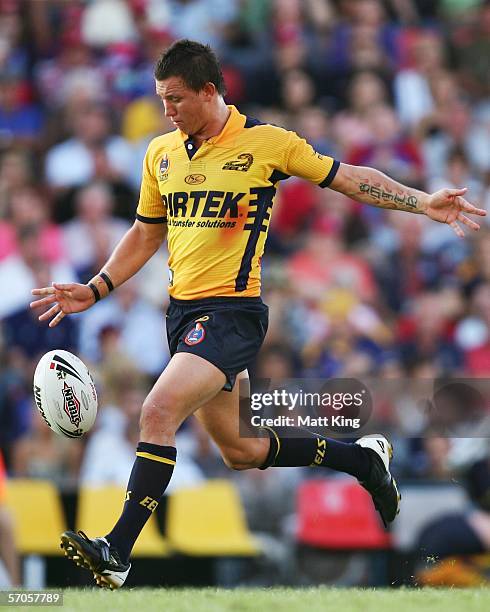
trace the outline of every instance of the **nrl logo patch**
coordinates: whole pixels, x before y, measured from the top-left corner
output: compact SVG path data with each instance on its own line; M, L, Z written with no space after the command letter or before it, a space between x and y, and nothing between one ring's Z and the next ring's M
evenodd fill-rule
M225 163L225 165L221 168L224 170L232 170L244 172L247 172L251 166L253 162L253 155L249 153L243 153L238 155L236 160L233 160Z
M162 158L160 163L159 170L158 180L160 181L164 181L168 179L169 163L168 155L166 153Z

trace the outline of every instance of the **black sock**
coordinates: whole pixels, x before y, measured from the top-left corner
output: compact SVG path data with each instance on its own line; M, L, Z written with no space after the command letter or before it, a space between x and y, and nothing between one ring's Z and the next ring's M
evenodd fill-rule
M176 460L176 448L172 447L140 442L136 450L136 458L129 479L123 511L119 519L113 529L106 537L109 542L115 546L123 563L127 563L132 549L136 540L148 519L156 508L170 480Z
M265 469L270 466L281 467L317 466L326 467L352 475L362 481L368 477L370 466L369 452L358 444L342 442L338 440L323 437L307 430L301 429L301 438L294 437L282 437L271 428L265 428L269 431L271 445L267 459L261 469Z

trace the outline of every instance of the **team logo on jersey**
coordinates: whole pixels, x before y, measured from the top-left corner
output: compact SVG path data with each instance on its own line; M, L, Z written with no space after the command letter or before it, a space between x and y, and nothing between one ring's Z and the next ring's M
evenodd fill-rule
M206 181L206 176L202 174L189 174L184 179L187 184L192 185L197 185L202 183Z
M226 163L222 168L224 170L233 170L238 171L247 172L251 166L253 162L253 155L249 153L243 153L238 155L236 160L232 160Z
M80 407L80 402L77 397L76 397L72 387L71 387L64 381L64 386L62 390L64 401L64 410L68 417L70 421L74 426L78 428L80 424L81 420Z
M197 322L194 329L188 332L184 340L185 344L189 346L193 346L198 344L205 339L205 330L201 323Z
M160 163L159 170L159 181L163 181L167 180L168 176L169 167L170 163L169 162L168 156L166 153L162 158Z

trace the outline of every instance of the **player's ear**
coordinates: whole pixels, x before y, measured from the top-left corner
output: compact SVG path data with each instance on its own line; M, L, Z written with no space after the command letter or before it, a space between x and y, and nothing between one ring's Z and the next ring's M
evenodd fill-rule
M217 93L217 89L215 85L211 82L207 82L204 86L201 91L205 98L209 98L210 99Z

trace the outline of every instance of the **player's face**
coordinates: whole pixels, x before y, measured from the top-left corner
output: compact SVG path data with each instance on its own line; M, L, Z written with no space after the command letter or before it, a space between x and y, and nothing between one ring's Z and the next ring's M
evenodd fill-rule
M208 119L207 114L208 109L209 93L206 88L201 91L197 92L187 87L180 77L173 76L161 81L156 81L156 93L162 101L165 110L165 114L173 123L177 127L185 133L189 135L193 135L198 133L203 129L206 124Z

